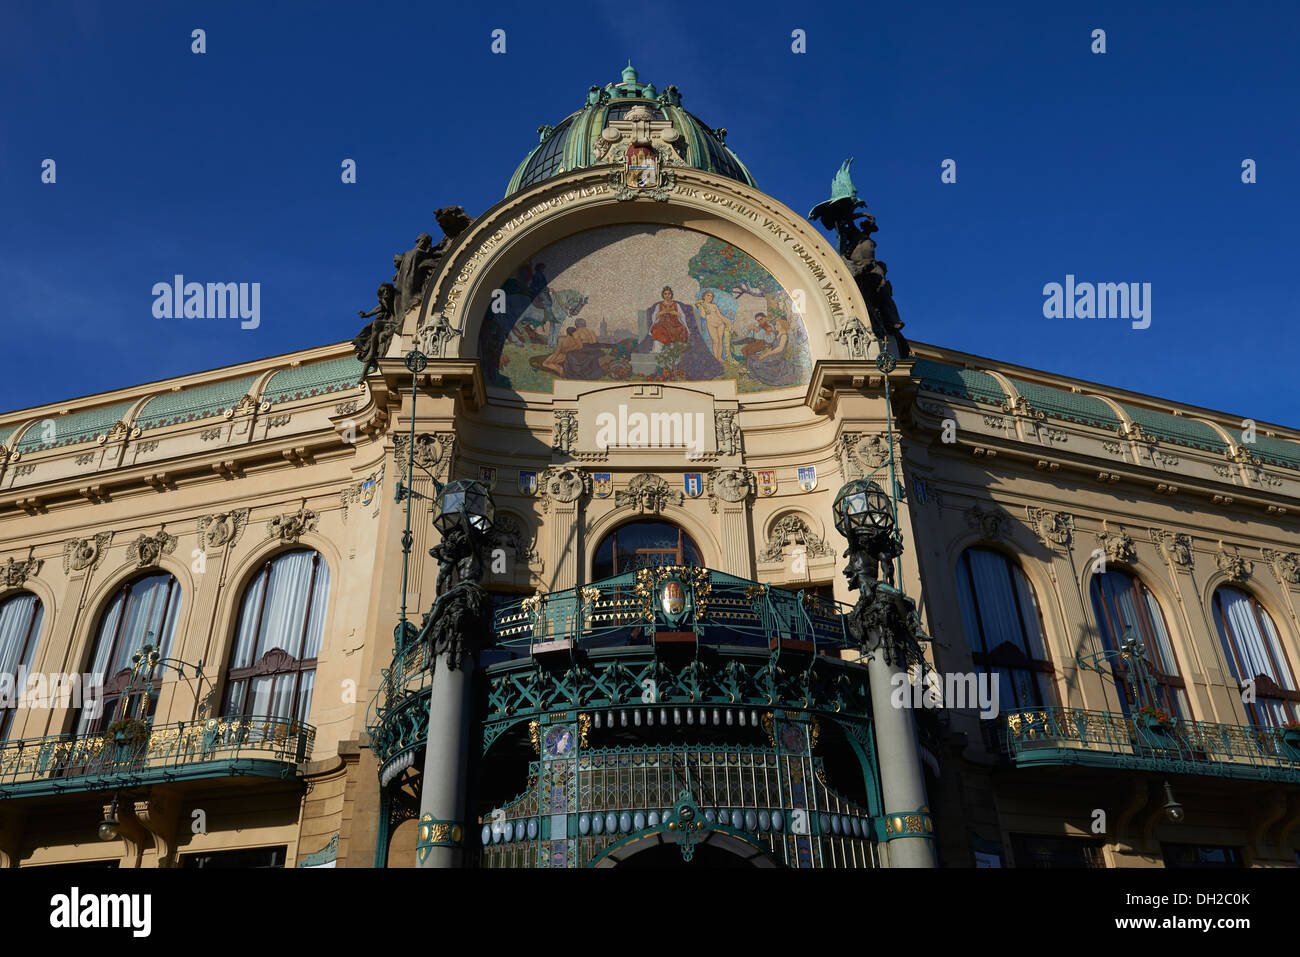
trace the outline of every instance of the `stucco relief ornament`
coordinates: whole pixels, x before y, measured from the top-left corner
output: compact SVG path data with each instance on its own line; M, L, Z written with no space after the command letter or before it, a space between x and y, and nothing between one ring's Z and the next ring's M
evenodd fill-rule
M1176 533L1164 530L1151 529L1151 538L1153 543L1157 545L1170 563L1179 568L1190 571L1194 562L1190 536L1183 533Z
M461 333L460 329L454 328L444 312L432 313L419 328L418 336L421 351L432 357L442 358L448 356L450 352L449 346Z
M1300 585L1300 556L1295 553L1287 553L1265 548L1261 550L1262 556L1271 566L1277 579L1280 584Z
M1073 516L1067 513L1056 511L1048 511L1030 506L1026 510L1029 523L1035 532L1044 542L1051 543L1067 548L1072 540L1074 527Z
M615 507L633 506L644 512L659 512L669 504L680 506L684 503L684 492L669 485L667 481L658 475L643 472L633 478L626 489L615 491Z
M877 434L855 433L844 433L841 438L846 468L852 477L864 477L887 463L890 453L889 437L887 433L882 432Z
M801 546L808 558L830 556L834 554L834 549L812 530L806 521L798 514L789 514L779 519L772 527L765 546L758 556L760 562L782 562L785 548L789 546Z
M306 507L305 501L296 513L283 513L272 518L266 524L268 538L277 538L283 542L297 542L303 534L317 529L319 517L318 513Z
M536 549L536 539L530 536L522 523L513 517L506 515L498 515L494 520L492 532L489 537L490 548L508 547L513 549L517 560L522 561L529 567L536 567L540 570L543 564L542 560Z
M660 201L667 200L675 184L675 174L666 167L683 165L675 146L681 139L681 134L667 120L655 120L653 114L643 106L634 106L621 120L611 121L593 145L595 162L609 162L617 167L611 172L610 181L617 200L626 200L644 196Z
M1102 529L1097 534L1097 541L1108 562L1121 563L1132 563L1136 558L1136 547L1134 541L1122 528L1117 532L1109 530L1107 523L1103 520Z
M1231 546L1231 552L1220 540L1217 561L1218 568L1230 579L1236 581L1243 581L1250 577L1254 564L1241 556L1236 545Z
M447 480L454 447L455 437L453 433L423 433L416 436L414 442L415 456L414 462L416 467L426 469L442 482ZM407 470L407 450L410 445L409 436L397 435L394 439L395 457L399 472L404 476Z
M722 455L730 455L741 454L742 448L742 435L740 427L736 420L736 410L716 410L715 415L715 433L718 451Z
M543 475L541 481L541 495L544 511L549 511L552 500L567 504L575 502L584 495L589 495L591 491L591 477L585 472L579 469L568 467L551 467Z
M205 515L198 519L198 529L200 540L206 548L217 548L235 544L241 536L247 524L250 508L243 508L227 512Z
M561 410L554 413L555 422L554 423L553 450L558 453L572 453L576 448L578 427L577 414L574 410Z
M867 359L867 345L874 340L866 325L854 315L848 314L835 334L834 339L843 345L849 359Z
M31 558L19 561L11 557L0 568L0 584L6 587L14 587L21 586L29 577L33 577L39 573L43 560Z
M755 475L745 467L717 470L710 472L707 479L710 510L716 513L719 500L731 503L737 503L752 499L757 493L757 484Z
M176 536L171 535L161 529L152 536L141 534L128 548L127 554L128 560L133 562L140 568L156 565L164 554L171 554L175 550L178 540Z
M105 444L108 442L121 441L125 440L129 437L134 438L138 437L141 433L140 428L132 428L128 426L122 421L117 421L109 428L106 433L98 436L97 440L99 444Z
M1007 520L1007 516L999 510L984 510L977 504L967 509L964 513L968 523L972 528L976 529L983 540L994 541L1000 540L1005 533Z
M64 543L63 562L64 572L81 571L90 568L97 568L101 562L111 541L113 533L108 531L98 533L91 538L69 540Z

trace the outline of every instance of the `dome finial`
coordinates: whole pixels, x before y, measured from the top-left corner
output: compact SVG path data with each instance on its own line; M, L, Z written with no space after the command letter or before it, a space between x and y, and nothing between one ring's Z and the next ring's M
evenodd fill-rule
M629 57L627 66L622 72L623 82L626 84L633 84L637 82L638 74L636 70L633 66Z

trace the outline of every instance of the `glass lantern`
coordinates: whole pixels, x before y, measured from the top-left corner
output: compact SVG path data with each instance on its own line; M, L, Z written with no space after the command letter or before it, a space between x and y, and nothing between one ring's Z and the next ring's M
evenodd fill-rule
M469 527L484 534L492 530L494 517L494 503L487 484L479 480L455 480L444 486L438 495L434 526L445 536L454 528L460 527L462 512L468 519Z
M846 538L859 534L890 530L894 524L892 502L882 488L874 482L866 479L856 479L842 486L833 503L835 528Z

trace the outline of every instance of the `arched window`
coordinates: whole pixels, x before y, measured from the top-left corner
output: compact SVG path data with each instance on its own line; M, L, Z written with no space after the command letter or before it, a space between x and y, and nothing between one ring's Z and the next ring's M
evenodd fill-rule
M305 721L309 713L318 653L322 645L330 581L329 568L320 554L312 550L299 550L282 554L266 562L244 592L227 682L223 713L228 716L277 717Z
M1300 693L1297 693L1290 664L1281 643L1278 631L1271 617L1252 595L1236 587L1224 585L1216 589L1212 601L1212 611L1232 676L1240 683L1254 679L1255 701L1246 705L1253 724L1276 727L1296 719Z
M676 526L662 521L644 520L631 522L615 529L601 541L595 552L592 574L593 580L599 580L646 567L665 565L702 565L702 557L699 548L689 536Z
M1132 637L1140 641L1145 653L1145 667L1155 682L1156 705L1172 716L1190 717L1185 688L1162 613L1156 598L1140 580L1126 571L1113 569L1093 576L1090 585L1091 596L1104 647L1109 651L1120 651L1127 638ZM1111 658L1111 664L1123 711L1127 714L1133 706L1135 688L1132 682L1132 669L1125 665L1123 658ZM1140 699L1145 706L1145 696Z
M1053 669L1046 646L1041 615L1033 589L1018 565L998 551L973 546L963 553L957 564L957 584L965 631L975 666L980 672L997 676L999 684L998 710L1009 711L1054 706Z
M31 668L43 621L43 607L39 597L30 593L19 593L0 603L0 681L8 680L12 682L5 700L0 705L0 741L6 740L15 721L18 702L24 690L25 682L19 670Z
M95 733L118 719L131 702L122 702L131 675L132 655L146 644L151 644L162 658L169 654L179 614L182 597L179 584L173 576L163 571L126 581L115 594L100 621L89 671L103 679L103 698L98 707L84 701L77 724L79 734ZM149 677L147 718L156 706L160 669Z

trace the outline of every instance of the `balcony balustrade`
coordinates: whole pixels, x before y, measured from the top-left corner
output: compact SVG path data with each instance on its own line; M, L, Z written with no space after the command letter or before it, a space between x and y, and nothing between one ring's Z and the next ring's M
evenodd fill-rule
M138 734L101 732L83 735L59 735L0 742L0 798L112 788L185 779L233 775L292 777L309 761L316 730L312 726L274 716L229 716L146 726Z
M1300 733L1272 727L1243 726L1179 720L1161 721L1139 715L1066 708L1045 708L1008 714L1004 720L1004 741L1009 758L1017 767L1075 765L1300 783Z

